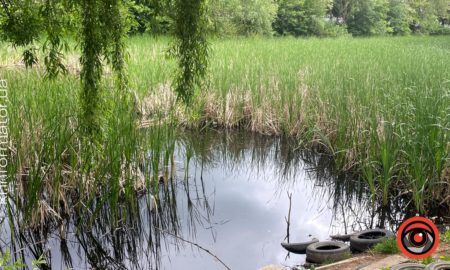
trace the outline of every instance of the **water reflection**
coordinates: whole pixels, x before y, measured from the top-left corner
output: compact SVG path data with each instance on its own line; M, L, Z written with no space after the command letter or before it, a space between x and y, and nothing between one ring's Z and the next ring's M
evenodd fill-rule
M157 186L151 187L158 202L158 209L151 211L152 198L148 192L136 200L124 200L116 217L109 216L105 197L98 197L92 209L78 204L52 226L43 225L37 228L25 228L21 222L20 212L14 215L12 234L5 222L3 227L1 250L10 249L17 258L22 257L29 265L32 258L45 254L48 264L43 269L62 269L67 268L79 269L225 269L215 258L194 244L199 245L221 259L230 269L254 269L272 263L290 265L302 263L304 257L297 255L289 256L279 245L288 235L291 242L306 240L311 235L325 241L329 234L386 225L394 228L403 217L399 213L407 207L401 195L389 207L381 208L371 202L361 181L350 175L337 175L333 170L333 162L328 156L299 150L295 142L285 138L263 136L249 133L208 131L203 133L185 132L178 134L172 146L175 150L172 155L166 157L165 166L158 168L160 175ZM149 162L141 166L143 172L150 175L156 168L149 152ZM289 231L286 224L290 208L290 220Z

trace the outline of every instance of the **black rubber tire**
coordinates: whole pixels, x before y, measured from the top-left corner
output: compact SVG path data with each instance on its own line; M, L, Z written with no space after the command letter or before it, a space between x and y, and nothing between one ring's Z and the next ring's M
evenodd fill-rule
M350 239L353 234L347 234L341 235L337 234L339 235L330 235L330 237L332 240L339 241L347 242L351 240Z
M311 244L319 242L319 241L317 238L313 238L309 241L308 241L297 243L281 243L281 246L288 251L295 254L306 254L306 248Z
M366 230L353 234L350 238L350 246L352 251L363 252L386 239L390 237L395 237L394 233L390 231L382 229L370 229Z
M449 270L450 268L450 262L434 262L426 267L425 270Z
M416 263L400 263L402 264L395 265L390 268L392 270L414 270L425 269L425 265Z
M336 262L347 258L351 255L350 248L347 244L341 242L333 241L325 241L321 242L314 243L308 246L306 250L306 259L308 262L321 264L326 262L327 263Z

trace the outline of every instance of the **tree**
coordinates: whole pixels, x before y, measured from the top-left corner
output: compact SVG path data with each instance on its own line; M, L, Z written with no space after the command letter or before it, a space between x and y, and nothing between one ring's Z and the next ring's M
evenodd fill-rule
M222 35L268 35L272 34L272 28L271 26L276 14L277 4L272 0L212 0L207 2L207 15L209 23L208 25L209 31L215 34Z
M411 32L410 26L413 20L412 13L413 15L413 10L409 6L405 0L390 0L389 4L388 21L394 35L407 35Z
M54 77L61 72L65 72L65 68L62 64L60 51L63 49L64 45L59 37L62 31L68 31L63 28L70 28L67 23L68 17L58 18L57 13L65 7L63 1L43 1L19 0L17 1L1 1L0 18L0 35L1 39L8 41L16 47L24 47L23 58L26 67L30 67L37 63L36 49L33 45L33 42L39 39L43 32L46 38L43 49L45 55L44 60L46 63L46 77Z
M331 11L333 16L336 18L339 23L347 24L347 21L350 14L353 0L334 0L333 3Z
M304 32L302 21L305 16L305 11L303 8L304 0L282 0L279 4L277 15L273 25L274 30L280 35L290 35L298 36L306 33Z
M130 34L135 34L139 33L141 34L147 32L154 34L168 34L173 26L173 22L174 16L171 12L174 8L174 3L170 0L159 1L155 0L131 0L129 3L129 9L132 14L134 18L134 22L129 31Z
M27 46L37 39L44 28L43 24L44 22L39 11L43 6L42 4L35 1L27 0L19 0L15 1L1 1L2 9L1 25L2 35L2 39L10 42L16 46Z
M237 30L238 34L243 35L268 35L272 34L272 22L274 21L277 10L277 4L272 0L240 0L234 11L234 15L232 20Z
M409 4L413 11L413 21L411 25L412 31L416 33L429 33L436 30L439 26L438 18L435 13L435 8L434 10L433 2L429 0L408 0Z
M324 34L324 26L325 22L324 19L326 13L327 5L328 1L324 0L305 0L304 4L305 16L305 22L306 32L310 35L315 35L319 36Z
M268 35L272 33L272 24L275 18L277 9L277 4L272 0L241 0L239 5L235 11L237 16L234 16L233 21L236 27L239 34L248 35Z
M449 23L450 15L450 0L431 0L432 9L434 10L434 14L437 16L439 21L441 25L444 25Z
M235 18L236 14L236 10L240 9L241 0L212 0L208 1L207 8L208 26L209 32L219 35L234 35L238 34L238 28L235 23L237 21Z
M392 30L389 26L387 20L387 14L389 9L387 0L354 0L349 17L347 21L348 31L356 36L367 35L380 35L392 32Z
M324 0L282 0L279 4L276 21L272 24L274 29L279 35L292 35L297 36L306 35L323 35L324 33L325 17L328 1Z

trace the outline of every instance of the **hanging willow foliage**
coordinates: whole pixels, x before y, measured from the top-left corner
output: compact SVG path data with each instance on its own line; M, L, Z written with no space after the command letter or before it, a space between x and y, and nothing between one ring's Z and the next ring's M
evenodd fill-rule
M208 61L208 50L205 27L206 23L204 14L205 10L205 0L177 0L176 5L175 32L177 40L173 49L178 61L179 73L176 78L176 86L175 88L179 98L188 104L193 95L195 87L201 86L201 82L206 73Z
M127 32L126 24L127 12L127 9L125 4L118 0L104 0L103 7L102 25L104 26L105 30L112 29L114 31L103 31L104 35L104 40L108 41L105 48L107 52L106 56L111 64L116 76L116 81L120 92L126 94L127 88L127 82L125 59L125 40Z
M36 51L32 45L34 41L38 39L40 34L43 29L43 20L41 15L39 12L41 5L31 0L18 0L14 1L6 0L1 0L1 4L3 12L4 18L0 18L2 39L3 39L11 43L14 47L19 46L24 47L23 55L23 59L26 66L30 67L37 62Z
M77 28L81 30L77 35L80 39L81 54L80 61L82 68L80 75L82 84L81 97L81 104L82 110L80 122L82 129L89 134L99 133L100 129L97 116L99 107L103 62L104 58L108 60L116 75L118 88L125 93L127 82L125 71L125 62L124 58L126 29L126 0L83 0L79 1L67 0L46 0L42 1L28 0L0 0L1 7L0 30L3 39L15 46L24 48L23 57L26 66L30 67L38 62L37 51L34 44L39 44L39 36L45 36L45 40L42 45L43 57L47 78L55 78L61 73L66 73L67 70L63 63L64 52L67 48L67 44L64 40L64 35L71 35L74 22L79 24Z
M64 14L66 6L64 6L62 2L57 0L46 0L41 12L43 17L45 19L43 24L47 35L47 39L43 46L43 50L46 52L46 56L44 57L44 61L46 69L46 76L52 79L57 77L59 73L67 73L67 69L63 63L63 50L67 50L68 45L61 39L66 25L65 17L58 14Z
M104 45L104 41L102 37L102 28L100 24L100 16L102 15L100 12L99 1L93 0L81 0L81 7L82 29L81 54L80 61L82 66L81 73L80 73L82 84L81 98L83 113L81 120L83 129L90 135L100 132L97 115L99 100L99 95L101 79L103 68L101 58Z
M97 134L100 130L97 114L99 110L101 95L101 80L103 71L104 59L108 60L114 71L119 92L127 96L127 81L125 59L125 41L127 29L128 0L46 0L42 1L28 0L0 0L1 7L6 19L0 20L1 32L4 39L9 41L15 46L21 46L25 48L23 57L28 68L37 62L36 51L33 45L43 33L47 38L42 48L45 53L44 60L47 77L54 78L59 74L67 71L63 63L64 51L66 47L63 36L72 32L66 30L73 28L73 22L78 23L80 42L81 54L80 61L82 68L80 75L82 85L81 96L81 104L82 110L80 122L82 128L88 134ZM173 53L178 59L179 71L175 80L175 88L179 98L187 103L193 95L195 88L201 86L201 82L206 74L208 50L206 37L204 13L205 9L205 0L175 0L175 28L174 32L177 38L173 48Z
M116 77L117 87L121 96L125 98L128 96L127 87L127 80L125 66L126 13L127 11L122 0L105 0L101 1L91 0L83 0L81 3L82 17L82 55L80 61L82 65L81 78L83 86L81 96L83 112L83 128L91 135L99 132L98 113L100 102L101 79L103 68L102 58L106 59L111 65Z

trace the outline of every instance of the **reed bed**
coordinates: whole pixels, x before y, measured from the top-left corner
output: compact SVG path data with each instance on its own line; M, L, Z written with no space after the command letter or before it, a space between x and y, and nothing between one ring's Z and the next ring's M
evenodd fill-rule
M209 77L203 88L197 92L197 100L186 109L175 105L170 85L173 63L163 57L166 48L160 44L166 41L135 37L130 44L130 69L137 91L143 98L143 114L150 118L156 114L171 115L175 111L178 124L192 128L215 126L227 128L239 128L272 135L288 135L296 138L301 146L308 148L319 145L334 156L337 166L343 170L354 172L366 181L374 199L387 206L390 189L400 189L411 197L418 213L426 213L428 209L440 207L447 210L450 203L450 71L448 65L450 58L450 37L387 37L359 39L350 38L334 39L245 39L211 40L211 57ZM150 85L142 83L150 78ZM164 105L160 100L168 100Z
M160 164L168 164L163 158L166 154L165 150L174 140L170 138L173 129L162 123L157 130L139 129L136 111L136 101L116 92L112 79L106 75L103 83L101 119L101 134L95 137L86 137L78 124L80 83L77 77L71 74L59 78L55 81L49 81L43 78L42 70L38 68L31 70L5 68L1 70L0 76L8 81L8 111L9 115L10 159L8 170L11 191L10 200L6 210L9 222L17 228L39 230L45 224L48 229L64 225L68 216L76 215L84 227L94 223L98 212L107 210L112 227L117 226L123 218L137 212L137 202L134 198L145 195L150 195L150 190L158 187L156 179ZM142 169L152 164L156 175L144 174ZM148 154L150 148L152 152Z
M136 98L124 102L116 92L107 69L104 80L102 123L102 136L94 141L85 141L80 134L77 121L79 88L77 52L70 52L67 62L70 73L53 81L43 80L43 70L39 67L28 71L23 69L16 50L6 47L0 51L0 78L8 80L10 100L10 130L12 162L9 171L17 189L14 195L18 203L29 207L30 219L37 224L49 218L57 219L71 208L95 211L107 203L111 206L112 221L119 211L117 205L120 200L132 197L135 190L153 189L153 193L157 193L158 176L163 168L173 163L174 135L176 127L195 129L209 127L241 129L271 135L286 135L296 139L301 147L310 148L319 146L321 150L330 153L341 170L353 172L366 183L374 201L387 206L392 189L399 189L410 198L419 213L427 213L430 209L441 208L448 209L450 202L450 59L450 37L415 37L352 39L237 38L211 41L209 75L201 89L197 89L195 99L187 106L177 103L171 85L176 64L167 53L171 40L167 38L134 37L129 40L128 72L131 91ZM151 168L152 175L140 177L138 166ZM37 205L41 211L32 211ZM130 203L131 210L137 206Z

